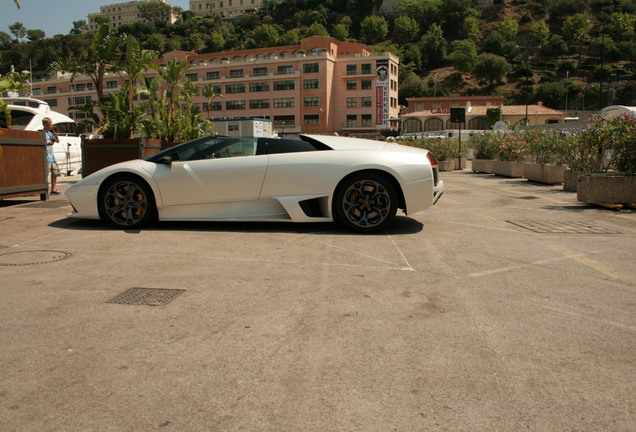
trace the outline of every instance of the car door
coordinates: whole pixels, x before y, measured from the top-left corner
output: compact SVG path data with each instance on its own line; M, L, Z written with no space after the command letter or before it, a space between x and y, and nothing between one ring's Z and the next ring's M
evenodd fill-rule
M195 147L179 155L179 160L175 160L170 163L154 163L148 169L159 187L162 205L166 206L253 201L258 199L267 167L267 155L256 155L257 138L217 138L208 145Z

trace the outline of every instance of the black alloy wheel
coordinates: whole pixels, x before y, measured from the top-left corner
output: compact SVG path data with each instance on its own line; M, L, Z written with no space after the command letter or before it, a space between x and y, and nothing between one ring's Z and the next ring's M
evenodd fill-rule
M125 176L111 179L105 185L99 199L100 214L112 225L118 228L125 229L136 229L148 224L156 218L157 211L154 196L152 192L145 182L132 176Z
M380 231L388 226L394 220L397 209L397 195L394 188L388 180L376 174L369 173L357 175L346 180L336 192L334 196L333 206L335 219L346 228L357 232L368 233Z

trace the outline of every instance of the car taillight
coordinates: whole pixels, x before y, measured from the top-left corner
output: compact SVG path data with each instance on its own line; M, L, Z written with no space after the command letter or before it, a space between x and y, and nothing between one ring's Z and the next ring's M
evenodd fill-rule
M438 162L434 155L429 151L427 154L427 158L430 162L433 174L434 185L437 185L439 181L439 177Z
M438 164L437 160L433 154L429 151L427 154L427 157L429 161L432 166L436 167Z

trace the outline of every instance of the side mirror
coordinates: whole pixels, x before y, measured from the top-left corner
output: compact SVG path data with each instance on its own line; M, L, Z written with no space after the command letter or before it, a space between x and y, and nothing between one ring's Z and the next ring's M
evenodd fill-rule
M157 160L157 163L162 164L169 165L175 160L174 155L166 155Z

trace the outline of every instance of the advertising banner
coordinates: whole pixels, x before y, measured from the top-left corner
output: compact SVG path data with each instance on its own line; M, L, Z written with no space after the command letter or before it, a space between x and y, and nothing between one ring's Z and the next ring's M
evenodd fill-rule
M389 117L389 62L387 58L383 60L377 60L376 65L376 129L387 129Z

